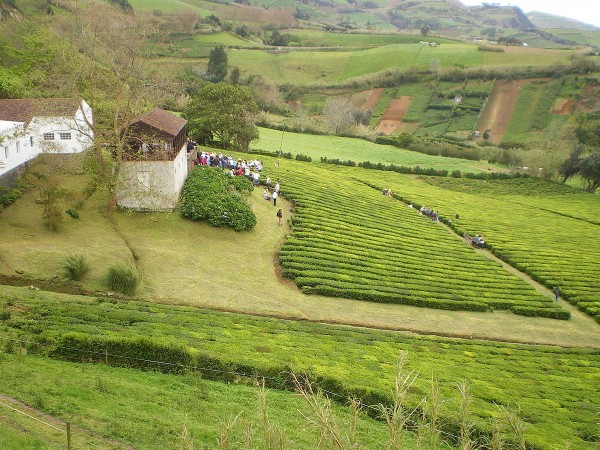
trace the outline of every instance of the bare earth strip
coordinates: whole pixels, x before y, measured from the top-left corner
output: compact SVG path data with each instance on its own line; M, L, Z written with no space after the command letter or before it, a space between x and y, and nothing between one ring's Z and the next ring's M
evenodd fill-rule
M380 101L381 97L385 90L384 88L377 88L372 90L370 94L362 106L362 109L366 111L374 109Z
M497 80L495 84L486 109L480 122L479 127L480 136L482 136L486 130L489 130L489 141L498 144L501 142L510 122L520 94L521 87L529 82L529 80Z
M377 131L389 135L393 133L399 127L402 122L402 119L408 108L411 101L409 96L403 96L398 99L392 99L389 105L376 130Z
M557 103L551 113L555 115L567 115L571 114L572 111L575 104L575 100L573 99L562 99L561 101Z

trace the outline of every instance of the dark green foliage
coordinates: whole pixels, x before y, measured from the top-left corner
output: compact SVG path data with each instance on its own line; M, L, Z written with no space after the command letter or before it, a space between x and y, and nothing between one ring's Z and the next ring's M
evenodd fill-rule
M17 188L7 189L0 187L0 206L7 206L13 203L22 195L22 191Z
M181 214L186 218L196 221L206 221L213 226L220 227L224 226L232 228L237 231L248 230L256 226L256 216L240 196L236 188L239 188L243 192L251 192L252 182L242 177L231 177L217 168L207 167L196 167L190 174L183 188Z
M6 321L10 319L11 315L9 311L5 310L0 310L0 321Z
M140 277L136 270L130 267L119 265L110 268L107 275L107 284L109 288L117 292L127 295L131 295L135 293L140 281Z
M73 281L80 281L90 269L89 265L85 256L80 254L68 256L63 263L63 269L65 276L69 279Z
M555 309L549 308L538 308L526 306L513 306L509 309L516 314L517 314L529 317L542 317L558 319L563 320L568 320L571 316L570 312L564 310L559 307Z
M233 177L229 176L227 179L228 183L232 185L238 192L243 193L249 193L253 191L254 187L252 183L248 178L239 176Z
M75 219L79 219L79 214L77 210L72 208L69 208L64 212L72 218Z
M296 154L295 159L299 161L312 162L312 158L309 156L301 154Z
M209 81L216 83L221 82L225 77L227 73L228 69L228 60L226 52L223 46L219 46L214 47L210 52L209 57L205 78Z

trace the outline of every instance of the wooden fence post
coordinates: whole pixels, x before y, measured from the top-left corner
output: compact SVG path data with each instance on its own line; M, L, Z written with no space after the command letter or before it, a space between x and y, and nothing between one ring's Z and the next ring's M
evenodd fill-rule
M67 435L67 450L71 450L72 449L71 442L71 426L70 422L67 421L66 425Z

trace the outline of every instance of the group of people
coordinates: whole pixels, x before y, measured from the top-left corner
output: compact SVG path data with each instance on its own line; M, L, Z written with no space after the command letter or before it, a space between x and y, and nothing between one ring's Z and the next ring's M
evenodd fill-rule
M212 153L198 150L196 153L196 157L193 161L194 165L201 165L215 167L219 167L224 170L229 168L231 176L242 175L250 177L252 172L261 172L263 167L263 162L257 159L248 161L240 159L236 160L230 155L225 156L221 153Z
M277 199L280 193L280 182L279 178L271 191L271 180L268 175L265 181L266 188L263 193L264 199L270 201L272 198L273 202L273 206L277 206Z
M424 215L428 217L434 222L439 222L439 216L437 212L425 207L426 206L422 206L419 210L420 214Z

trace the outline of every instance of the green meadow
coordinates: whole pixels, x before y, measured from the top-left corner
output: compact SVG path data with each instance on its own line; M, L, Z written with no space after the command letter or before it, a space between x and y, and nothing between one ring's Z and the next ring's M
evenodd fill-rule
M288 152L310 156L315 161L319 161L322 156L331 159L351 160L357 163L369 160L369 161L408 166L416 166L454 171L458 170L466 172L479 172L501 168L495 165L481 162L460 159L429 155L402 149L393 146L376 144L372 142L356 138L303 134L260 128L260 138L252 145L256 149L272 152L278 152L281 146L282 153Z

